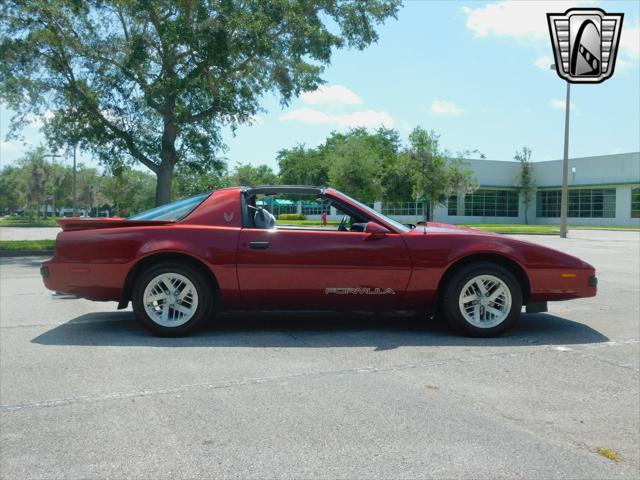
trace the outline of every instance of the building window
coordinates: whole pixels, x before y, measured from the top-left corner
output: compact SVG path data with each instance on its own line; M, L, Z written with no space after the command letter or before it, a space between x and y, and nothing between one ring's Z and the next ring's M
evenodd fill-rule
M615 218L616 189L579 189L579 190L569 190L568 207L568 217L577 218Z
M309 201L303 201L302 206L301 213L304 215L321 215L323 211L323 205L317 202Z
M640 187L632 189L631 205L631 218L640 218Z
M616 189L573 189L569 191L568 202L568 217L575 218L615 218L615 213L616 193ZM539 191L537 195L537 217L544 218L555 218L560 217L561 211L561 190L547 190L545 191Z
M458 199L457 195L452 195L454 196L449 197L447 203L448 212L448 216L457 216L458 214Z
M465 216L494 217L518 217L518 194L516 191L502 190L478 190L472 194L465 196Z
M382 202L381 214L389 216L424 216L423 202Z
M542 218L555 218L560 217L561 205L561 190L548 190L544 191L537 191L536 216Z

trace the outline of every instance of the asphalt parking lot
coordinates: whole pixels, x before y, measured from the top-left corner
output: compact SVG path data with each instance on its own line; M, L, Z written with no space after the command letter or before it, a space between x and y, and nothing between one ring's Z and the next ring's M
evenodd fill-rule
M411 315L351 313L229 313L192 338L155 339L136 323L130 310L116 312L114 304L52 298L41 284L37 258L4 258L0 265L0 474L1 478L183 478L187 477L296 478L638 478L640 461L640 233L576 231L566 240L543 236L522 237L575 254L597 266L600 283L598 297L550 305L548 314L523 315L518 327L502 338L485 340L458 337L438 322L421 322ZM609 449L620 461L610 460L597 452L599 448Z

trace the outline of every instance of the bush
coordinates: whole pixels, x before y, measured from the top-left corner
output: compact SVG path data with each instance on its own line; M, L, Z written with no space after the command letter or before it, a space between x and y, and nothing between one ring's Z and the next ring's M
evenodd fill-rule
M305 215L295 213L297 214L280 214L278 217L279 220L304 220L306 219Z

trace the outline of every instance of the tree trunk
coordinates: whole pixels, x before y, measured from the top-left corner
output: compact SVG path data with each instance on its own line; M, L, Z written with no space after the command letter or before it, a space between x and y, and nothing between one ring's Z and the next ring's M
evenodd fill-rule
M162 165L157 172L156 199L156 206L157 206L171 202L171 191L173 175L173 165Z
M173 112L175 105L175 99L171 98L167 100L165 107L167 112L163 118L164 124L160 155L161 159L161 163L157 172L156 203L157 206L171 202L171 192L174 167L178 159L175 143L178 131Z

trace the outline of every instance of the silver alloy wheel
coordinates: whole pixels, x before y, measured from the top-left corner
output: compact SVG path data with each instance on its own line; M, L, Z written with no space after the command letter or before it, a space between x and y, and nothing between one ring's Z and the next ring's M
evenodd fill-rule
M512 304L512 299L510 290L508 286L504 281L493 275L480 275L473 278L466 283L462 289L459 298L459 307L462 314L466 321L472 325L479 328L492 328L502 323L508 316L511 310Z
M160 326L167 327L176 327L186 324L194 315L198 306L198 294L194 285L186 276L176 273L162 273L152 279L145 288L143 296L143 302L145 310L150 319Z

